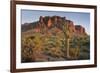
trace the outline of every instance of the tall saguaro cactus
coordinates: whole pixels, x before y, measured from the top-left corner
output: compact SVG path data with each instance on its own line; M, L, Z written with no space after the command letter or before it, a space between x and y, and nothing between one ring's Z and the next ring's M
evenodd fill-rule
M63 21L62 30L64 34L65 39L64 43L65 42L66 54L67 59L70 59L69 51L69 47L70 43L69 45L70 37L70 35L68 25L66 21L66 20Z

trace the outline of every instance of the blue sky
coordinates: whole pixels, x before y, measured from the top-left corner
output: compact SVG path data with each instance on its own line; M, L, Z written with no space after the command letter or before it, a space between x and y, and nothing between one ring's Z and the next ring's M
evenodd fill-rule
M43 11L37 10L21 10L21 24L26 23L35 22L33 21L38 21L40 16L52 16L57 15L55 16L67 17L65 18L72 21L76 24L74 25L83 25L81 26L85 27L87 33L89 34L90 32L90 13L84 13L80 12L82 13L78 12L69 12L55 11L45 11L41 10Z

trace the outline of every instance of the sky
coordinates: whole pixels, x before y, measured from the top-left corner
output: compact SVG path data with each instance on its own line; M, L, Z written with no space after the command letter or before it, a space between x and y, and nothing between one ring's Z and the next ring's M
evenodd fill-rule
M57 11L48 11L40 10L42 11L38 10L21 10L21 24L28 23L36 21L38 21L40 16L52 16L56 15L57 16L66 17L66 19L73 21L75 25L83 25L81 26L85 27L86 32L89 34L90 32L90 13L85 13L87 12L83 13L85 12L71 12Z

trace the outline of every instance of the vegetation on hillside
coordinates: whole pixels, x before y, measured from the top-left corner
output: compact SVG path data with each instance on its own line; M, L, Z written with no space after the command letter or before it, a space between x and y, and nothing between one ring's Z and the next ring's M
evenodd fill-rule
M22 57L21 55L22 62L36 62L40 61L38 62L43 61L56 61L69 60L88 59L90 58L89 53L90 55L89 44L90 46L89 40L90 42L89 36L85 36L77 37L73 36L68 43L67 41L69 39L65 38L65 33L64 35L63 31L57 33L55 30L58 28L52 28L52 29L48 31L49 32L43 34L43 33L38 32L34 32L34 34L29 34L29 32L33 32L32 31L28 31L28 34L27 32L22 32L22 41L21 39L22 45L22 50L21 48ZM67 51L68 47L69 45L69 51L68 49ZM66 54L67 53L69 52L69 54ZM68 45L66 44L70 44ZM69 55L69 58L68 56Z

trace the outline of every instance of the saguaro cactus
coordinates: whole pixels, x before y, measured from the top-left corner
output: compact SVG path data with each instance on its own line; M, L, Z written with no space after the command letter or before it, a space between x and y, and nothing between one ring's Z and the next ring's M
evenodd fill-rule
M70 37L70 35L68 25L66 21L66 20L63 21L62 30L64 34L65 39L65 43L66 53L67 60L68 59L70 58L69 51L69 47L70 43L69 45Z

